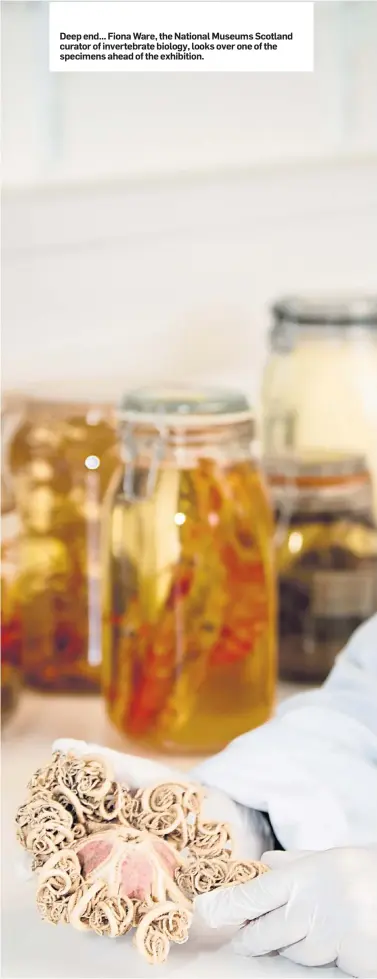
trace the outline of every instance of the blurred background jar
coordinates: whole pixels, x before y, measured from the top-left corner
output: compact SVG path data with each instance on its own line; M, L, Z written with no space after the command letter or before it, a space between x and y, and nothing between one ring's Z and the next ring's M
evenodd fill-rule
M211 751L222 747L232 738L264 722L272 711L275 685L275 588L273 562L273 521L258 463L254 454L254 422L246 399L236 394L181 391L144 391L125 397L120 414L120 429L125 465L112 484L109 497L104 619L104 692L110 716L118 728L136 740L169 751Z
M30 685L55 691L80 692L95 691L100 688L101 633L100 588L100 536L103 497L117 461L115 421L111 407L92 404L29 400L24 417L10 444L9 460L17 508L21 523L21 532L17 588L22 622L22 664L25 681Z
M374 512L377 519L377 297L331 297L307 298L298 296L279 301L273 307L273 324L270 336L270 349L264 375L262 399L264 453L268 456L299 456L309 450L318 454L330 452L363 455L372 479Z
M19 523L15 509L14 501L7 482L2 474L1 485L1 723L5 723L12 714L17 706L20 687L21 667L21 631L16 582L19 539Z
M282 459L265 459L265 466L274 505L277 530L277 566L279 581L279 658L280 674L284 679L320 682L328 675L336 656L359 625L377 611L377 528L373 513L371 480L364 458L331 453L316 454L307 452L282 464Z
M9 470L7 448L13 432L19 422L26 404L20 395L9 394L2 397L1 410L1 617L1 724L5 723L13 713L18 703L21 677L21 630L17 591L17 576L20 524L16 511Z

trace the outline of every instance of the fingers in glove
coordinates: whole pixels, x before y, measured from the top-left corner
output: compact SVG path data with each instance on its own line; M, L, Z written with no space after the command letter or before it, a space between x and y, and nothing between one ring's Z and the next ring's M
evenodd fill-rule
M89 748L87 741L65 738L59 738L54 741L52 747L52 752L61 752L66 754L72 751L73 752L80 757L84 754L88 752ZM98 752L102 751L100 746L96 746Z
M285 948L281 948L281 955L293 962L297 964L310 967L323 966L335 962L337 955L336 941L329 935L325 941L322 936L320 941L310 934L306 938Z
M232 947L237 954L253 956L258 956L277 951L293 943L303 944L300 940L305 936L305 922L298 916L287 918L286 907L281 907L253 920L239 931L232 942Z
M377 930L374 928L374 934L365 938L361 946L351 938L340 947L336 963L339 968L348 975L358 977L362 977L362 979L374 979L377 975Z
M32 869L33 859L30 853L23 852L21 855L16 864L15 871L17 879L25 882L33 880L35 875Z
M276 850L272 851L265 851L262 855L260 860L272 869L276 869L283 868L301 858L311 855L313 851L303 850L291 850L287 851Z
M200 896L196 902L196 906L209 927L217 928L229 925L240 925L247 921L255 919L285 905L289 898L291 886L290 877L286 871L277 871L266 873L247 883L217 890L211 893Z

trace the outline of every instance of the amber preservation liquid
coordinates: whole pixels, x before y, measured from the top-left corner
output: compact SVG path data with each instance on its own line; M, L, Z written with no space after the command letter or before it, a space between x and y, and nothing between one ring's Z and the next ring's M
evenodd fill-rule
M18 703L20 684L20 656L21 640L20 617L17 599L17 592L15 576L16 571L17 539L15 532L15 514L6 510L2 512L1 543L1 724L5 723L13 713Z
M17 588L22 630L22 664L25 681L30 685L56 691L94 691L100 688L101 633L100 592L100 540L103 497L117 460L116 451L117 440L111 410L81 404L37 403L28 405L27 416L13 439L10 450L10 462L18 512L21 519L21 531Z
M275 685L275 601L273 555L273 522L260 472L250 459L228 464L200 456L191 467L180 467L173 461L160 465L152 495L146 497L147 471L142 464L134 470L135 498L130 501L125 488L125 477L122 473L114 490L108 521L104 622L104 692L110 715L116 726L137 741L167 751L212 752L240 734L265 722L272 711Z
M291 462L292 475L288 476L283 473L284 460L270 460L270 489L274 501L278 531L277 562L279 597L279 657L280 675L285 680L322 683L333 666L336 657L358 627L377 611L377 528L373 513L371 480L362 458L323 452L302 454Z

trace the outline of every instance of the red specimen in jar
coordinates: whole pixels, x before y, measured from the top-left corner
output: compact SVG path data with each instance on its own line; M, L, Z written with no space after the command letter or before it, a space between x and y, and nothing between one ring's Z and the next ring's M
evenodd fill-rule
M250 462L221 468L213 460L201 459L196 469L182 470L178 475L177 497L170 515L171 524L176 522L177 544L173 560L157 568L155 560L150 563L148 580L138 565L137 548L131 559L127 552L127 535L118 547L120 558L111 560L109 575L109 610L106 628L105 659L105 691L111 716L123 730L135 737L156 744L207 745L212 748L268 717L272 705L275 665L275 617L272 518L259 472ZM142 502L128 506L128 519L143 520ZM162 505L163 485L157 484L149 516L155 522L159 491ZM156 599L160 581L169 580L161 601ZM155 523L146 526L143 539L151 540Z

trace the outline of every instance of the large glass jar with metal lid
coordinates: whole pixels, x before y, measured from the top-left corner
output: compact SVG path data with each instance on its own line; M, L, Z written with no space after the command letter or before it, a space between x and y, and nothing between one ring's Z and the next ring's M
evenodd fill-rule
M116 457L117 441L114 412L110 407L81 402L29 400L25 408L23 419L12 439L9 457L17 508L21 523L17 587L22 629L22 664L25 681L30 685L52 691L87 692L100 690L101 632L101 576L100 545L102 501L114 468L119 461Z
M20 687L20 668L21 634L16 582L18 557L19 535L19 524L15 510L14 501L9 487L2 474L1 487L1 720L2 724L7 721L17 706Z
M264 451L269 457L293 453L297 455L308 450L363 454L373 481L374 512L377 518L377 297L326 297L320 298L290 298L276 303L273 309L274 322L270 336L270 350L264 376L262 402Z
M282 464L281 458L266 460L267 475L274 505L276 521L277 568L279 579L279 648L280 676L289 680L322 681L330 670L338 653L358 626L377 611L377 528L372 509L372 490L370 477L363 457L330 454L305 453Z
M254 421L245 398L223 392L145 391L125 397L119 417L125 467L114 478L108 496L104 618L104 692L110 715L117 727L140 742L170 751L213 751L241 733L264 722L272 711L275 683L275 594L273 560L273 521L262 478L254 453Z
M9 470L7 450L12 433L17 426L24 407L24 400L17 395L4 394L2 398L1 409L1 724L5 723L10 718L18 704L21 672L21 633L20 614L17 591L17 578L20 528Z

